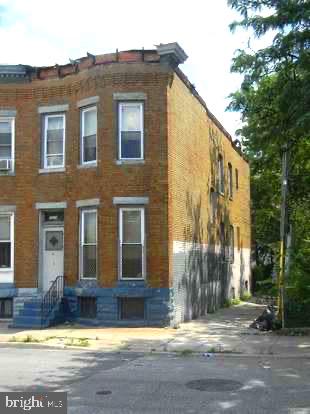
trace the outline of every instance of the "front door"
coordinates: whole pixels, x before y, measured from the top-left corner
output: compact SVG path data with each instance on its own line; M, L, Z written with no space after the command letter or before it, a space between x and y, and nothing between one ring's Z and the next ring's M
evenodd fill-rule
M57 276L63 275L64 269L64 231L63 227L48 227L43 230L44 234L43 241L43 290L47 291Z

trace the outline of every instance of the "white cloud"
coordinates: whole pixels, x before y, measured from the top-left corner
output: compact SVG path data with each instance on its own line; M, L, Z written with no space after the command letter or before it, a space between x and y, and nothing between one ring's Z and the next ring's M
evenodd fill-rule
M41 66L67 63L68 59L85 56L87 51L96 54L110 52L116 49L122 50L138 48L153 48L155 44L178 41L190 57L182 68L205 100L209 107L232 135L239 124L239 115L225 112L225 108L228 104L227 95L238 88L240 77L230 73L230 63L235 49L245 46L249 35L241 32L232 35L227 27L237 16L226 6L226 0L194 0L190 2L181 0L157 0L152 2L144 0L74 0L55 0L51 3L45 3L40 0L0 0L0 2L6 9L2 27L0 24L0 55L1 63L22 63Z

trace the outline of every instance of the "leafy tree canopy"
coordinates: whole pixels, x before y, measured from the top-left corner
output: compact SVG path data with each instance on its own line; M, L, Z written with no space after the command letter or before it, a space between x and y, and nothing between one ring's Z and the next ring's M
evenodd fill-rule
M238 28L250 29L255 36L260 38L270 31L275 34L272 43L264 48L254 51L249 47L245 50L238 50L233 60L231 70L244 76L240 89L231 95L229 109L241 112L243 126L237 133L241 135L246 154L250 160L252 176L251 181L253 221L253 237L255 241L256 260L260 261L259 253L266 251L275 253L275 245L279 238L279 223L281 191L280 186L281 164L281 151L284 144L290 148L290 199L289 204L291 222L294 226L293 265L291 269L293 284L301 286L310 285L309 274L310 265L309 256L309 240L310 204L309 200L310 178L310 15L310 0L228 0L229 6L240 13L242 20L231 23L232 32ZM308 278L305 284L303 277Z

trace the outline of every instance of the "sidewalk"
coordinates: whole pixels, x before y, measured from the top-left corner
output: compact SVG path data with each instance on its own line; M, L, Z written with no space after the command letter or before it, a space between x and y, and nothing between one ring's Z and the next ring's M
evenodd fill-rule
M6 323L0 321L0 344L11 343L32 343L60 347L73 346L104 351L171 352L189 353L194 352L210 353L217 352L233 354L254 355L310 356L310 336L298 337L282 336L269 332L262 332L249 328L250 323L262 312L265 306L249 303L242 304L221 310L202 319L181 324L180 329L164 328L87 328L75 325L63 325L59 327L42 330L19 330L9 329Z

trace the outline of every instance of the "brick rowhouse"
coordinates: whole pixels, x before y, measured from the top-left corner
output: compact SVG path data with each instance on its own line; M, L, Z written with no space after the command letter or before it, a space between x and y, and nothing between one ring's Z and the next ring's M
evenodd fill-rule
M13 326L47 326L67 319L97 325L173 325L214 311L231 298L238 297L250 287L250 203L249 166L238 145L211 113L194 87L178 67L188 57L177 43L160 45L154 50L135 50L95 56L90 55L62 66L46 67L0 65L0 317L13 317ZM65 286L52 308L42 316L42 300L52 288L57 276L65 276Z

